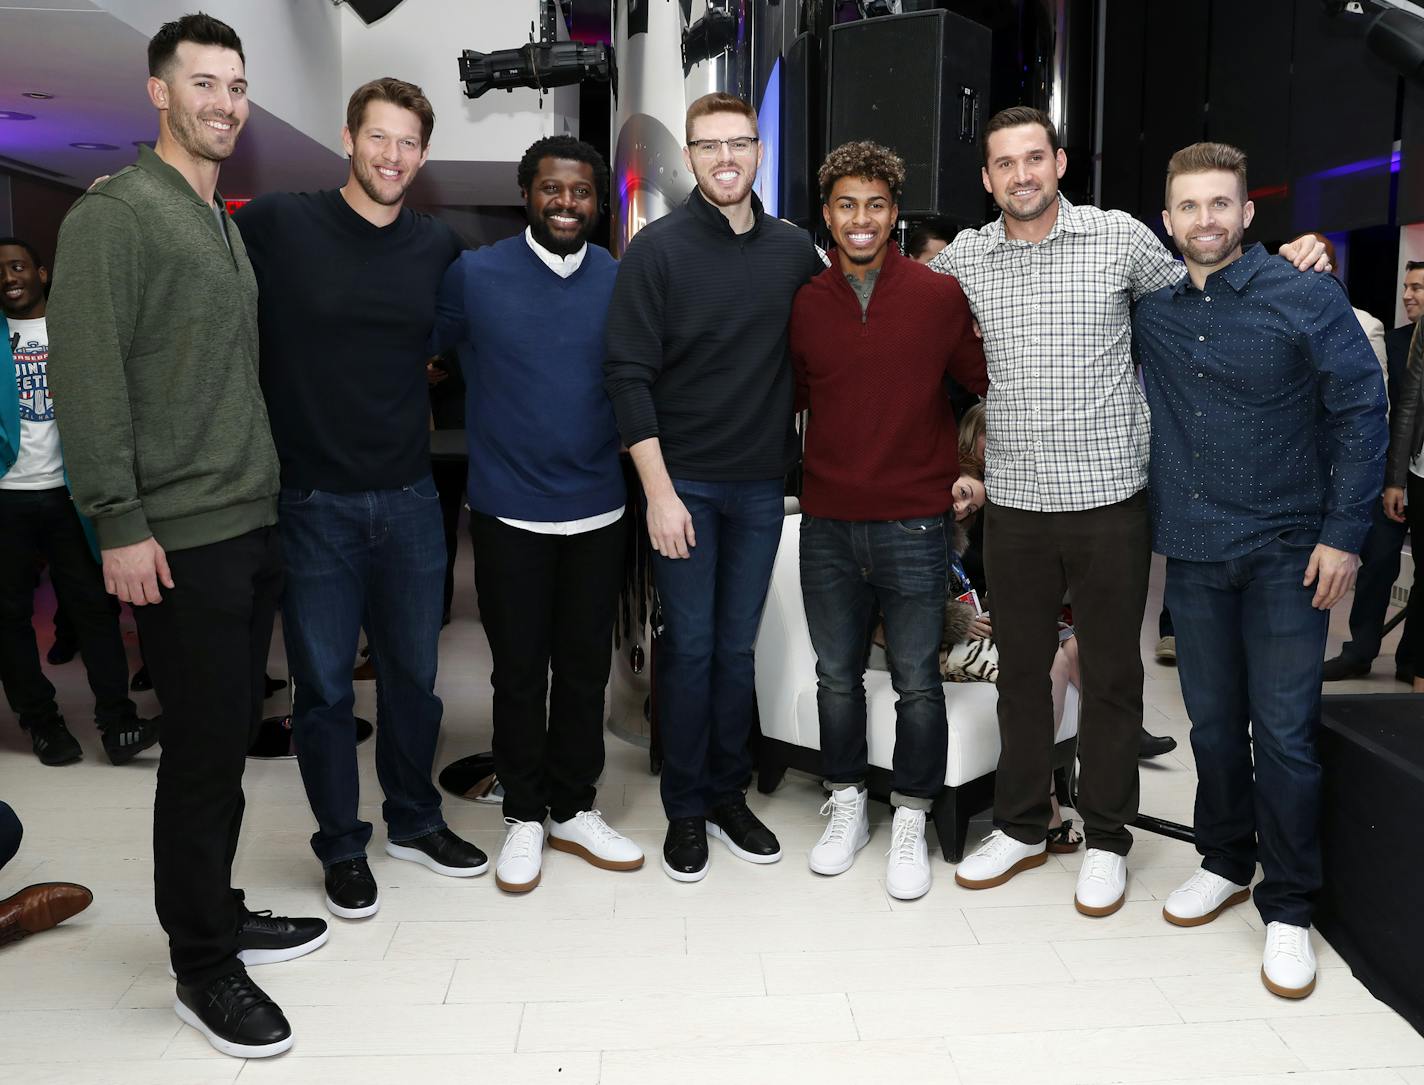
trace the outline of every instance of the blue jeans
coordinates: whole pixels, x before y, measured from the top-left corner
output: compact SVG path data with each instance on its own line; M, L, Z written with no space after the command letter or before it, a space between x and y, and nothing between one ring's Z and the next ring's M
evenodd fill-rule
M803 515L800 538L800 575L810 637L817 656L817 695L823 774L828 785L864 784L868 767L867 722L864 675L875 614L882 614L892 683L897 694L892 803L927 810L943 785L947 750L947 720L938 657L943 631L951 546L944 516L887 522L853 522Z
M664 626L657 644L656 673L659 722L664 759L660 787L667 818L701 817L716 806L740 798L750 778L752 765L748 744L755 713L754 646L784 520L783 481L709 482L673 479L675 489L692 518L697 541L686 560L654 555L653 572Z
M391 841L409 841L444 827L439 793L430 780L443 705L434 692L446 556L438 493L429 476L402 489L338 493L282 488L279 504L282 552L286 575L282 626L290 669L294 679L293 735L305 788L318 825L311 846L324 866L364 855L373 827L358 818L359 788L354 726L352 672L361 628L365 624L377 674L376 768L385 799L382 812Z
M1167 561L1166 600L1176 627L1178 667L1199 779L1195 812L1196 843L1205 868L1239 885L1251 882L1259 855L1265 877L1254 894L1262 919L1308 927L1322 875L1320 851L1321 769L1317 748L1322 664L1329 614L1311 606L1315 588L1301 585L1315 541L1314 533L1292 532L1242 557L1224 562Z
M1342 646L1341 655L1355 663L1372 663L1379 653L1392 588L1399 575L1402 546L1408 532L1408 525L1390 520L1383 512L1382 503L1377 501L1374 506L1372 524L1360 555L1361 561L1349 617L1350 640ZM1410 621L1406 620L1396 652L1396 668L1413 673Z

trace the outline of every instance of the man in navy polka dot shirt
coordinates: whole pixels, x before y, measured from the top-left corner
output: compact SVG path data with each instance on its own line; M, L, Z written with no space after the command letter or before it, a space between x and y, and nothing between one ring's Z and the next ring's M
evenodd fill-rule
M1261 979L1278 996L1302 999L1314 989L1316 965L1309 938L1313 901L1322 879L1319 840L1321 769L1317 753L1322 661L1330 609L1351 588L1380 490L1388 439L1384 387L1378 363L1338 281L1325 274L1301 274L1257 244L1243 254L1242 237L1255 211L1246 194L1246 155L1225 144L1203 143L1180 150L1169 163L1164 222L1185 258L1189 277L1141 298L1133 320L1152 418L1149 488L1154 548L1168 558L1166 600L1175 622L1179 672L1199 775L1194 828L1202 865L1165 903L1164 918L1183 927L1203 924L1249 896L1258 858L1265 872L1255 900L1267 931Z

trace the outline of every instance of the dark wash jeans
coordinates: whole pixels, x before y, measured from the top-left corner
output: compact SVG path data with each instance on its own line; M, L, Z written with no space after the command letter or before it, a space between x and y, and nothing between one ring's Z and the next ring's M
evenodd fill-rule
M549 813L557 822L594 808L596 784L604 766L604 703L612 656L612 634L622 574L627 525L623 520L592 531L569 536L540 534L511 526L492 516L471 512L478 603L493 658L493 750L497 776L505 791L503 813L514 820L542 822Z
M1370 530L1360 553L1361 562L1349 615L1350 640L1342 646L1341 655L1355 663L1371 664L1379 653L1392 588L1399 575L1402 546L1410 530L1409 525L1391 520L1384 514L1382 502L1375 502ZM1415 622L1412 615L1406 619L1395 654L1397 668L1413 673L1415 664L1411 648Z
M1301 585L1316 540L1313 532L1292 532L1240 558L1222 562L1167 561L1166 599L1177 629L1177 662L1199 780L1195 808L1196 843L1205 868L1240 885L1251 882L1259 855L1265 878L1253 894L1262 920L1310 926L1313 900L1322 880L1319 833L1322 773L1317 751L1320 712L1321 672L1330 614L1311 606L1315 588Z
M824 778L829 785L864 784L868 766L867 721L864 675L875 613L882 613L892 684L897 694L892 803L927 810L943 785L947 750L947 719L938 658L943 629L951 546L945 516L882 522L854 522L803 515L800 534L800 577L810 637L817 656L817 701Z
M246 914L241 895L231 888L231 871L245 804L241 785L247 751L261 726L264 676L283 578L276 527L267 527L215 544L166 552L175 587L161 588L162 602L133 608L154 688L163 709L160 758L154 805L154 869L156 914L169 937L172 966L181 984L201 985L243 967L236 957L238 929Z
M105 592L101 569L94 558L67 487L36 491L0 490L0 683L23 728L60 716L53 686L43 673L32 622L37 560L46 560L59 605L73 629L95 704L95 719L101 728L120 725L136 717L136 708L128 694L128 663L119 628L117 602Z
M409 841L444 827L440 796L430 779L443 706L434 691L447 557L437 490L429 476L400 489L339 493L283 488L279 504L286 586L282 607L285 644L294 681L293 732L302 777L318 827L311 845L324 867L365 854L373 827L358 818L359 786L353 708L352 665L364 623L377 675L376 770L385 798L382 811L391 842Z
M1140 641L1151 559L1146 490L1123 501L1093 509L1062 512L1032 512L989 503L986 510L985 540L990 609L1000 656L997 710L1002 744L995 785L994 825L1025 844L1045 840L1052 809L1048 790L1055 733L1050 672L1059 644L1058 621L1066 589L1071 595L1082 675L1078 748L1080 782L1077 802L1088 846L1126 855L1133 841L1127 826L1137 818L1139 795L1138 754L1144 677Z
M692 518L697 541L688 559L670 559L655 553L653 570L664 627L657 643L656 673L659 720L664 759L660 785L667 818L701 817L714 807L742 796L753 769L748 744L755 713L754 645L784 521L783 481L710 482L673 479L674 486Z

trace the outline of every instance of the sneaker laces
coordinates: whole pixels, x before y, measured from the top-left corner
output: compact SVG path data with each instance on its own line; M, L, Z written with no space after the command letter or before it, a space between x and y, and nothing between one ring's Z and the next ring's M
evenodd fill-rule
M822 817L829 815L830 820L819 842L821 845L841 844L848 838L857 820L858 804L857 798L847 802L838 802L832 794L818 811Z
M1303 964L1309 964L1308 952L1309 932L1307 928L1284 923L1271 923L1271 945L1274 955L1291 957Z
M209 1003L226 1017L240 1019L244 1012L270 1001L269 997L252 981L245 970L240 970L216 980L203 989L203 994Z
M605 844L621 839L621 835L610 827L603 818L600 811L596 810L579 811L572 820L597 844Z
M1020 843L1001 830L994 829L979 847L975 855L996 863L1000 861Z
M1081 876L1082 880L1101 882L1105 884L1109 882L1117 856L1114 853L1099 849L1090 849L1085 857L1083 870Z
M501 860L533 860L536 854L536 840L540 835L538 822L522 821L506 817L504 822L510 827L501 850Z
M917 861L919 845L923 837L924 821L923 812L900 808L896 812L893 822L891 845L886 854L892 856L897 864L913 863Z
M1221 877L1203 868L1199 868L1176 892L1187 894L1196 894L1205 902L1210 900L1217 889L1218 883L1224 881Z
M714 819L733 836L740 839L753 830L764 827L742 798L741 800L724 805L714 810Z

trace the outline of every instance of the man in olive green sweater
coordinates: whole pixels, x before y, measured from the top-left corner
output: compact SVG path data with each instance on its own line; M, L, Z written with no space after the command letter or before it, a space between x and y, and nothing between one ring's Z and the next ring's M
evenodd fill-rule
M107 589L133 605L152 679L164 711L155 805L154 856L157 915L168 935L177 988L176 1012L222 1052L246 1058L277 1054L292 1045L291 1029L279 1008L247 977L244 965L289 959L317 948L328 936L324 921L253 915L230 882L244 804L241 782L247 748L260 721L264 671L282 579L275 525L278 465L257 376L257 285L241 239L215 194L220 163L230 155L248 112L242 44L230 27L203 14L167 23L150 43L148 93L160 119L158 145L76 202L62 226L49 309L51 376L74 500L96 528Z

